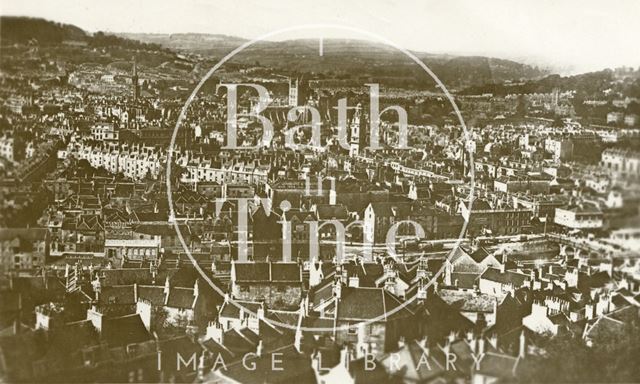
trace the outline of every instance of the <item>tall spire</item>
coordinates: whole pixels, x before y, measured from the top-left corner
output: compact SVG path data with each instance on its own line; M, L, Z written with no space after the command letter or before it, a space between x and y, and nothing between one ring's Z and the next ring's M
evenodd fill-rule
M132 58L133 64L132 82L133 96L134 100L137 100L139 97L139 80L137 72L137 65L136 61L135 56Z
M135 57L134 55L132 59L133 63L133 76L136 77L137 77L137 66Z

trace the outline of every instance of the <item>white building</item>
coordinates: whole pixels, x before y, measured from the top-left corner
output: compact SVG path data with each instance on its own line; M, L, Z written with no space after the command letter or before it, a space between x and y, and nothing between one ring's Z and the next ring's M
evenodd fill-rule
M14 139L11 137L4 136L0 138L0 157L2 157L8 160L13 161L14 159Z
M93 139L97 141L113 141L117 142L119 139L119 132L112 123L103 122L99 122L94 125L91 129L91 134Z
M546 151L552 154L554 161L567 161L572 159L573 153L573 145L572 141L566 139L549 137L544 141Z
M555 213L554 222L559 225L573 229L599 229L603 227L603 213L597 205L586 203L579 204L564 208L556 208Z
M640 178L640 152L628 150L612 149L608 149L603 151L601 159L601 166L611 171L614 175L618 176L634 178Z

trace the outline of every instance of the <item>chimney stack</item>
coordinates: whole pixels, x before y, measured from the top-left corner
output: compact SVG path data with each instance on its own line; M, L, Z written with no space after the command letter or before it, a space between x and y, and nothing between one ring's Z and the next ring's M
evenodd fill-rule
M524 358L526 355L526 339L525 335L524 330L523 330L520 335L519 342L519 353L518 357L520 358Z
M349 369L350 357L350 352L348 346L346 346L341 350L340 355L340 362L347 370Z

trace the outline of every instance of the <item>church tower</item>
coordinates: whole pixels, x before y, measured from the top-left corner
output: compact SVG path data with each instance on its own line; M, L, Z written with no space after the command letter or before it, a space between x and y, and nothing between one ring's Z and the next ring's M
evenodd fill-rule
M133 65L132 84L132 91L134 100L138 100L140 91L138 74L137 73L137 67L135 57L133 59Z
M297 78L294 82L293 80L289 79L289 91L288 106L291 107L295 107L299 106L299 81Z
M349 138L350 144L350 156L353 157L359 155L361 151L362 147L360 147L364 144L363 137L363 126L364 118L362 112L362 106L359 102L355 109L355 110L350 126Z

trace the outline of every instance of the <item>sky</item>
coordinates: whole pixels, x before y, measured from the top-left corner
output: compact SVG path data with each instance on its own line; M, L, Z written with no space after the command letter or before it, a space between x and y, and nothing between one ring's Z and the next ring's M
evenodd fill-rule
M543 66L564 74L578 73L623 66L640 67L640 43L636 40L640 35L640 1L636 0L430 0L293 0L289 1L241 0L220 1L211 0L1 0L0 14L39 17L78 26L90 32L181 33L191 32L223 34L252 39L273 31L302 24L326 23L343 25L375 33L407 49L425 52L492 56ZM271 39L305 37L365 37L333 30L280 35Z

